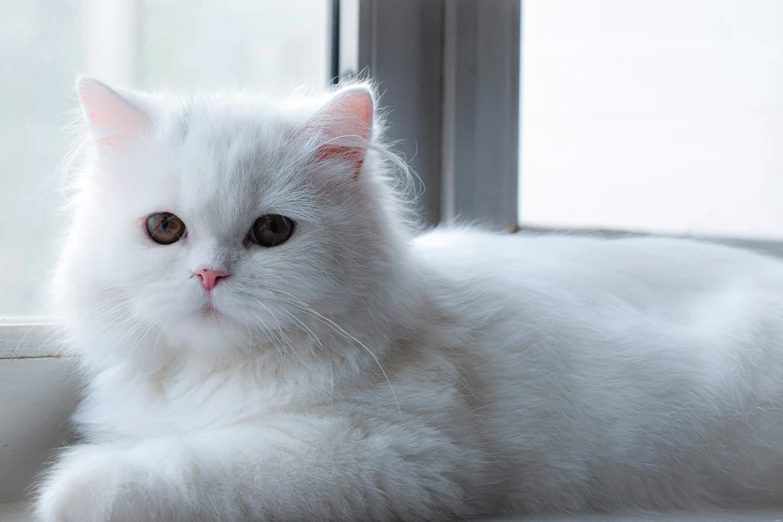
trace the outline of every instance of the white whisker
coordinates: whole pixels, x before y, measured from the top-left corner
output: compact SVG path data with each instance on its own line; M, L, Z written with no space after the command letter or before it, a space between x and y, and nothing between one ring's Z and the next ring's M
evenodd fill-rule
M382 373L389 387L396 404L401 420L403 420L401 409L396 393L392 384L385 370L377 357L367 346L330 319L317 312L308 305L293 295L287 292L281 290L268 287L268 290L287 296L292 304L299 307L304 312L321 321L328 326L329 326L336 332L353 341L361 347L371 356Z

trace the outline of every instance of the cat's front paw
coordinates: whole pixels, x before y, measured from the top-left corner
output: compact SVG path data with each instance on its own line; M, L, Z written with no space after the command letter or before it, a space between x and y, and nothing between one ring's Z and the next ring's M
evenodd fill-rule
M118 453L85 446L71 451L51 474L41 490L36 506L36 512L41 522L115 522L157 520L151 517L150 506L155 504L152 491L151 474Z

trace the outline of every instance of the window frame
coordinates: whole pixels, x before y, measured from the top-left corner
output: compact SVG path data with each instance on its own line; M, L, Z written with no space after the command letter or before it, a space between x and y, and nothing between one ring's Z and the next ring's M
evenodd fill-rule
M379 83L383 105L390 109L390 139L401 141L399 148L421 180L425 190L419 201L422 218L428 226L466 220L509 231L517 230L520 39L521 0L452 0L437 2L425 0L359 0L359 70L365 70Z
M520 40L521 0L458 0L444 4L444 93L442 195L443 206L441 216L445 224L464 219L513 232L518 228L517 208L519 173L519 128Z
M57 333L55 323L48 319L40 317L8 317L0 319L0 360L17 359L53 358L63 357L56 339Z
M358 70L376 82L380 93L380 103L388 112L390 123L386 137L395 142L397 151L403 155L421 182L419 200L421 217L429 226L441 222L441 171L442 123L443 2L422 0L359 0Z

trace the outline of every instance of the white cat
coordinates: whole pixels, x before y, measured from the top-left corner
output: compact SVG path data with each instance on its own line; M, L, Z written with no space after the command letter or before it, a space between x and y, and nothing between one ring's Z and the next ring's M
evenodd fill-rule
M114 90L92 79L80 79L78 87L91 135L92 160L76 174L73 221L55 280L57 308L68 326L67 347L79 357L89 386L76 419L87 441L66 450L41 485L36 511L43 521L437 520L496 514L686 508L772 502L783 498L783 263L760 255L715 245L666 239L601 239L488 234L468 229L442 229L415 236L401 193L390 180L397 161L384 142L371 87L357 83L322 97L278 101L238 94L180 97Z

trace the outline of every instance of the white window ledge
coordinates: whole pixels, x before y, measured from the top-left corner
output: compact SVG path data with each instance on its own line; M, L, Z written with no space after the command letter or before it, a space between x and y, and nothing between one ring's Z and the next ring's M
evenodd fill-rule
M28 505L22 501L17 503L0 504L0 522L24 522L33 521L34 519L29 513Z
M44 318L12 318L0 318L0 360L7 359L16 359L58 357L61 349L59 335L52 322Z
M523 518L506 518L486 519L487 522L577 522L705 522L783 522L783 511L732 511L728 512L707 514L649 515L612 516L562 516ZM0 522L34 522L33 518L29 511L29 506L24 502L9 504L0 504Z
M80 384L74 358L60 356L60 336L49 320L34 318L5 318L0 321L0 504L24 500L29 487L55 449L66 441L67 423L77 403ZM12 519L11 510L19 511L18 505L6 504L0 509L0 522L27 520L16 515Z

